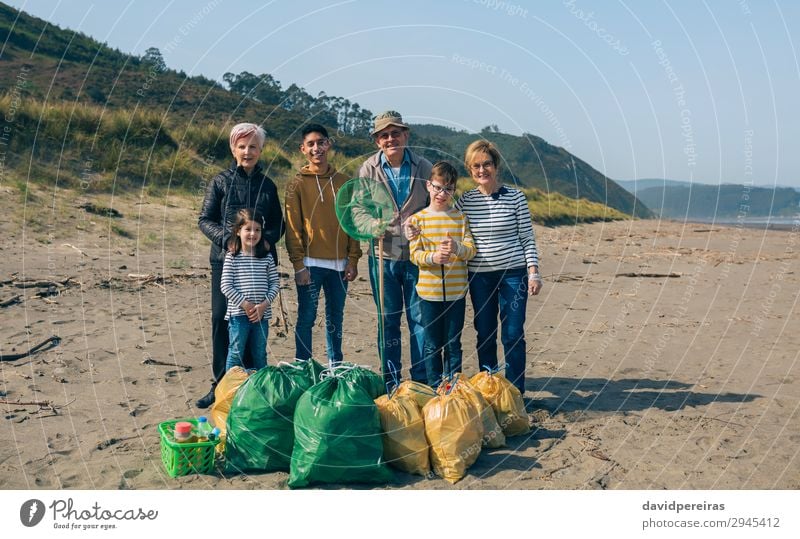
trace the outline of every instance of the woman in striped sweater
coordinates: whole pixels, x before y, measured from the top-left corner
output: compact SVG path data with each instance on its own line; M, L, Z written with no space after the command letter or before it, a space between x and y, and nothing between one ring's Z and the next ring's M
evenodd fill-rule
M524 394L525 388L526 347L524 331L527 300L528 295L537 295L542 288L536 243L530 213L524 193L517 189L503 185L498 178L500 155L494 144L484 140L478 140L469 145L465 153L465 164L477 187L464 193L456 205L468 218L477 253L468 263L470 296L474 311L474 324L477 334L477 350L480 369L495 370L498 364L496 343L499 315L507 378Z

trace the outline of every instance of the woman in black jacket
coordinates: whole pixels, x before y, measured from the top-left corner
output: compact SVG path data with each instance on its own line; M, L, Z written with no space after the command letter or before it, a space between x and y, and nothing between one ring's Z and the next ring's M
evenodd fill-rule
M249 208L264 216L262 235L266 247L277 263L275 245L284 233L284 222L276 187L273 181L265 175L259 158L265 142L265 132L261 127L251 123L240 123L233 127L229 140L235 163L231 168L218 174L208 185L199 218L199 228L211 242L210 261L211 266L212 336L212 366L213 380L210 392L196 402L197 407L206 408L213 404L215 387L224 374L228 347L228 325L224 318L227 306L226 299L220 289L220 284L226 244L231 232L232 225L239 210Z

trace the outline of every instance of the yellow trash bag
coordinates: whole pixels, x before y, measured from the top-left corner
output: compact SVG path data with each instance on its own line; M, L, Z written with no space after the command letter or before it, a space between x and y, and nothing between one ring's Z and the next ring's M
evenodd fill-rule
M413 398L421 410L429 400L436 395L434 389L427 385L422 383L410 380L407 380L400 383L395 390L395 396L405 396Z
M498 448L505 445L505 436L502 429L499 424L494 411L492 407L478 390L474 387L464 378L457 378L450 392L457 392L462 394L473 403L474 407L479 411L481 421L483 425L483 431L482 446L488 448ZM444 383L439 390L447 386Z
M472 377L470 381L473 387L480 392L493 408L500 426L506 436L513 436L525 434L530 432L529 420L521 394L517 388L500 373L492 373L481 371Z
M417 404L412 397L399 395L395 392L393 396L383 395L374 400L378 408L383 436L383 457L385 462L405 472L426 476L430 470L429 446L425 437L425 429L421 411Z
M217 451L222 452L224 448L227 418L236 392L249 376L249 372L242 368L237 366L232 368L226 372L215 388L215 401L211 408L210 414L214 426L220 429L220 442L217 446Z
M426 437L431 448L430 455L432 467L436 474L451 483L456 483L466 474L466 470L476 461L481 451L483 428L482 422L476 419L478 412L473 403L461 393L451 393L433 397L423 408Z

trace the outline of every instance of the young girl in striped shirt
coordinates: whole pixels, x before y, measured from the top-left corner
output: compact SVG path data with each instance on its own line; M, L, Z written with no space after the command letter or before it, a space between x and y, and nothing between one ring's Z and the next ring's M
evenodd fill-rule
M419 296L424 330L424 355L428 384L435 388L440 384L443 376L450 377L461 371L462 363L461 335L465 317L465 297L467 289L467 262L476 254L466 216L452 206L458 172L450 163L442 161L433 165L431 176L427 183L430 200L429 206L411 217L408 223L420 232L410 243L410 257L412 262L419 267L419 277L416 289Z
M221 279L221 291L229 301L225 318L229 323L229 348L226 363L226 372L234 366L244 367L243 359L246 348L252 359L252 368L259 369L266 366L266 348L268 332L268 322L272 316L271 305L278 293L279 281L277 271L272 258L261 240L263 218L251 209L243 209L238 212L228 244Z

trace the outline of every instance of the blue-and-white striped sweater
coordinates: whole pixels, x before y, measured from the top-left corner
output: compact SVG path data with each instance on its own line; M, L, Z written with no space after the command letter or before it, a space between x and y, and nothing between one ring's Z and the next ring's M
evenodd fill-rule
M267 255L263 259L241 253L235 256L228 252L225 257L221 280L221 291L228 300L228 304L225 319L246 314L240 306L243 301L247 300L255 304L260 303L266 298L270 304L264 312L264 319L269 320L272 315L271 305L278 293L279 287L279 277L272 256Z
M523 267L538 266L538 255L530 212L524 193L512 187L502 186L499 192L494 195L485 195L476 188L465 192L457 202L455 206L467 216L477 254L468 263L468 271L475 272L506 270Z

